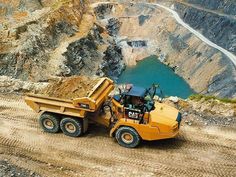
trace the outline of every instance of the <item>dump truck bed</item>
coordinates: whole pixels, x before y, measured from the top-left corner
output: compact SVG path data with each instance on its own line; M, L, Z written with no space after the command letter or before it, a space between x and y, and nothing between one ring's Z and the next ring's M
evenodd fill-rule
M82 118L85 117L86 113L89 112L94 112L100 108L102 104L106 101L110 92L114 89L114 85L113 81L108 78L101 78L95 85L89 93L84 97L75 98L71 99L66 99L48 96L47 96L40 94L27 94L25 97L25 101L33 110L37 112L44 111L61 114L80 117Z
M102 78L92 77L78 76L74 76L72 77L61 78L50 82L47 87L39 91L38 94L44 95L45 96L58 98L63 99L68 99L70 100L83 97L87 97L91 91L92 91L95 86L101 79Z

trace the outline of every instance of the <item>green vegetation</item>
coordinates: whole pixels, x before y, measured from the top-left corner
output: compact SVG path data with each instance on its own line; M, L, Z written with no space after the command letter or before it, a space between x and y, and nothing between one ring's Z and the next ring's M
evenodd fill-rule
M236 99L223 98L219 98L215 96L209 95L194 94L190 96L189 99L192 100L200 101L202 99L207 100L205 101L210 100L218 100L225 103L236 103Z

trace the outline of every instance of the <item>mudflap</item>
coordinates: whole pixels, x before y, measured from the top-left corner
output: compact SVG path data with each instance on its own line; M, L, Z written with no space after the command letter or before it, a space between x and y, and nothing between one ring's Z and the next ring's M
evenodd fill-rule
M83 120L83 133L87 132L88 128L88 118L86 116Z

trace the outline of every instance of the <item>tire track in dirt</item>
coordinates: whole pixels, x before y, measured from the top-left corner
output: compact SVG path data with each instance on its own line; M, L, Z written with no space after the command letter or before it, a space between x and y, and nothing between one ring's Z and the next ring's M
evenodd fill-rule
M16 138L12 139L7 138L3 137L0 137L0 142L1 146L10 147L16 148L20 147L20 148L24 149L29 152L34 151L35 149L34 147L29 145L25 145L22 141L20 141L17 139Z
M126 149L118 145L114 139L108 137L108 130L96 125L91 125L88 132L83 137L77 138L67 137L61 133L57 134L52 134L44 133L39 127L37 118L38 114L32 112L23 101L21 97L4 97L0 96L0 149L2 153L14 156L26 157L32 160L34 165L27 168L35 169L38 163L41 169L36 172L46 174L44 169L48 168L48 163L52 164L52 168L57 168L62 167L66 172L57 169L53 171L53 176L57 175L74 176L77 174L86 175L93 171L93 176L112 176L116 175L123 176L154 176L158 175L165 176L236 176L236 153L235 130L229 130L225 127L218 130L206 130L200 127L193 127L181 126L181 130L180 134L176 139L164 140L152 142L143 142L139 148L135 149ZM42 162L44 167L42 169Z

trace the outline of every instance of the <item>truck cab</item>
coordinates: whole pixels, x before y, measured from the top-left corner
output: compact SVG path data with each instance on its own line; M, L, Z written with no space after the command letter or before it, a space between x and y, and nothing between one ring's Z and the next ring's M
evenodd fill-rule
M147 90L141 87L134 86L136 87L133 87L119 95L115 95L113 98L123 106L124 112L124 117L130 119L143 121L144 115L148 113L153 109L154 109L154 105L153 102L145 100L145 98Z
M142 88L143 87L132 86L119 94L114 96L112 100L112 106L116 119L114 126L111 130L110 136L115 136L120 145L130 147L135 146L140 142L134 142L134 140L140 141L140 139L149 140L156 140L170 138L174 137L178 134L179 126L181 119L181 115L178 110L172 107L154 100L154 95L155 97L157 87L153 85L153 86L148 89ZM138 134L139 138L134 138L135 134ZM120 134L119 130L121 126L122 131ZM123 136L122 133L125 133L126 136ZM127 128L127 130L123 130Z

